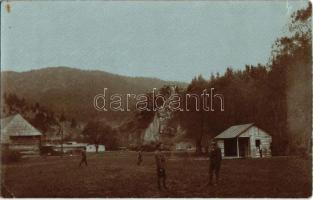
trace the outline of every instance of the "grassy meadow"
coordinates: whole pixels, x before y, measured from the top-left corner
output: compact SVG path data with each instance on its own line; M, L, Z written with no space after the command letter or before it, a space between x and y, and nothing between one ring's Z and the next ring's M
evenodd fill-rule
M80 156L47 157L25 158L14 164L2 165L1 175L2 181L2 195L7 197L10 193L15 197L307 197L311 195L311 159L296 157L284 157L257 159L223 160L222 165L219 186L206 186L208 178L209 161L204 157L194 157L187 154L183 156L167 155L167 180L169 191L159 191L157 187L155 164L153 153L144 153L142 166L136 166L137 153L126 152L108 152L96 154L87 154L88 166L78 167Z

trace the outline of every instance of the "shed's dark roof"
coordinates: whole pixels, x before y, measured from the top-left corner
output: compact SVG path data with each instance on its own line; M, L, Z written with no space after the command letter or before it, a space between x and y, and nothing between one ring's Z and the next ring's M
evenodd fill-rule
M230 127L224 131L220 134L215 137L215 138L219 139L234 138L238 136L242 133L248 129L252 126L253 126L253 123L248 123L250 124L235 125Z

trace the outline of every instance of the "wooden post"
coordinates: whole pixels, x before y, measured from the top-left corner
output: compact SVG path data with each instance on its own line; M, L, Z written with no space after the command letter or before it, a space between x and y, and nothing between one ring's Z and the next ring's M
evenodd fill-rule
M251 145L250 143L251 141L249 136L248 143L248 157L251 157Z
M237 155L238 159L240 157L239 154L240 156L239 151L239 140L237 136Z

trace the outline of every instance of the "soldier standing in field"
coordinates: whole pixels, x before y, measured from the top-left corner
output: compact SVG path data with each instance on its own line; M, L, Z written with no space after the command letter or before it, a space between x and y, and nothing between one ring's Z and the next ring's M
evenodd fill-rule
M87 162L86 147L81 151L81 157L82 155L81 160L79 165L80 167L82 163L85 163L86 166L88 166Z
M138 152L137 163L138 166L141 165L142 161L143 161L142 154L142 150L141 148Z
M217 185L219 180L219 172L220 170L222 157L221 150L218 146L216 142L214 140L212 143L212 147L209 152L210 161L209 172L209 181L208 185L212 185L213 173L215 174L216 181L215 185Z
M168 189L166 185L166 169L165 156L162 151L163 149L163 144L159 144L156 149L155 154L156 165L157 171L157 175L158 189L161 190L161 181L162 181L164 189Z

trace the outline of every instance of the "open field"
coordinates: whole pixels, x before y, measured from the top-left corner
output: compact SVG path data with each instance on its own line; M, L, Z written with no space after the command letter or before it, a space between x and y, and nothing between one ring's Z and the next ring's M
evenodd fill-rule
M184 157L168 156L167 169L169 191L159 191L157 188L154 158L152 153L144 153L144 161L142 166L136 166L136 153L132 152L107 152L105 153L88 155L88 167L83 166L79 168L80 157L76 156L71 157L67 156L61 157L45 157L23 159L19 163L2 166L2 181L8 190L16 197L307 197L311 195L311 160L297 157L285 157L266 159L223 160L221 171L221 180L219 186L205 186L208 180L208 160L191 157Z

